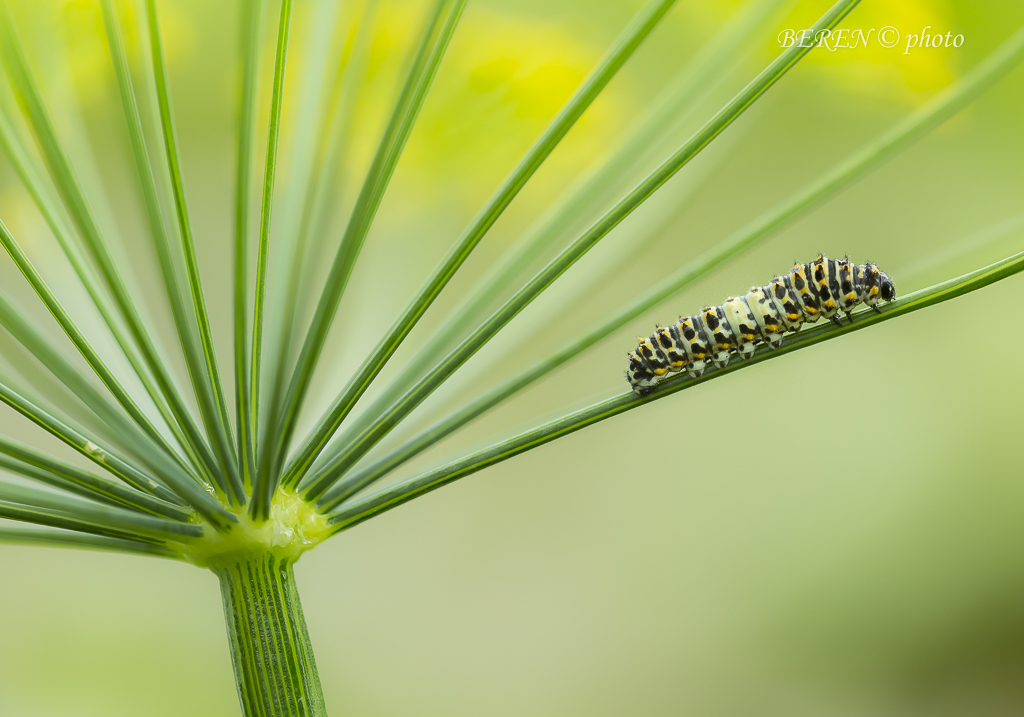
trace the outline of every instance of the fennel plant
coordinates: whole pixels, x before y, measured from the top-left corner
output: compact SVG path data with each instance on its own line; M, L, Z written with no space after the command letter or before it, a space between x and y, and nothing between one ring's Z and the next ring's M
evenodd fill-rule
M423 426L409 417L540 295L705 149L815 48L809 45L785 48L686 141L555 252L556 237L595 211L615 180L724 73L738 52L786 2L753 0L696 56L594 174L565 193L476 285L416 352L416 361L376 382L396 352L531 178L663 19L675 0L648 0L453 244L450 250L353 372L310 430L301 424L318 367L331 360L326 344L366 240L464 11L466 0L433 0L425 14L371 160L340 234L324 236L324 216L338 191L345 132L359 99L356 78L367 49L358 29L324 51L335 90L301 128L321 148L291 180L294 204L280 233L278 165L294 0L244 2L237 13L241 64L230 270L201 276L159 12L153 0L135 6L143 32L132 57L116 2L101 0L105 36L139 192L189 384L177 381L124 276L133 269L116 261L6 2L0 6L0 56L13 98L0 115L2 147L121 354L114 363L99 350L6 224L0 224L0 243L99 383L102 390L12 302L0 296L0 324L62 390L66 405L49 400L31 381L5 376L0 381L0 400L85 459L75 463L5 437L0 439L0 466L21 480L0 484L0 517L20 524L0 529L4 541L102 549L182 560L213 572L220 582L230 650L242 712L246 715L325 715L327 711L292 566L304 552L347 529L425 493L597 422L697 385L979 289L1024 269L1024 253L901 297L842 326L818 325L787 339L783 346L694 379L676 377L642 398L626 391L382 488L393 471L686 288L862 176L963 108L1024 56L1024 28L958 81L794 193L536 362ZM204 281L229 284L232 304L231 376L223 374ZM813 24L816 31L838 27L859 0L839 0ZM261 88L260 50L265 24L276 37L271 81ZM257 126L264 94L268 117L265 153L257 157ZM311 290L316 248L329 248L326 270ZM268 303L274 281L285 287L277 304ZM397 428L411 427L397 443L384 442Z

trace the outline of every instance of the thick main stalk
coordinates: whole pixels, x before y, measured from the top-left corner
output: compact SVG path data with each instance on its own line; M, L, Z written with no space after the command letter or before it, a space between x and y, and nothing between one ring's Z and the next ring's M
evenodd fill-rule
M269 551L256 550L220 560L211 570L219 577L236 683L243 715L247 717L319 717L327 715L313 653L294 577L292 560Z

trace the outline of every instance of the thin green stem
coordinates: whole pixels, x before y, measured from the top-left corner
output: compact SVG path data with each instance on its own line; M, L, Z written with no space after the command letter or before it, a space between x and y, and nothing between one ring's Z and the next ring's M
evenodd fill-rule
M62 219L54 200L50 196L7 118L0 113L0 141L3 145L7 155L75 272L79 278L104 322L147 393L158 409L180 445L188 449L189 444L175 421L169 407L159 389L154 383L128 336L124 333L119 320L103 294L91 269L71 238L71 232ZM146 441L159 448L158 452L145 451L146 455L165 457L190 474L201 464L191 452L194 465L188 463L175 452L169 456L146 435ZM167 461L161 461L161 465L166 466Z
M121 459L115 452L103 447L35 404L4 383L0 383L0 400L59 439L125 482L132 487L168 501L185 505L178 495L125 460Z
M145 141L143 129L113 0L102 0L102 8L109 49L114 67L125 117L151 232L175 325L194 391L208 433L216 434L218 417L217 399L210 384L210 377L196 344L181 288L180 281L164 225L159 203L157 187ZM219 473L214 476L215 484L227 498L238 505L245 500L244 490L236 473ZM236 479L228 484L226 476L232 476Z
M728 261L819 204L929 132L964 107L1024 58L1024 32L1022 28L961 80L860 148L806 187L741 228L638 297L613 316L544 359L535 363L467 405L424 430L379 460L348 477L331 491L331 496L353 495L487 411L533 383ZM321 475L318 470L310 476L311 483Z
M0 464L4 469L91 499L120 505L183 522L189 522L193 514L189 509L95 474L4 437L0 435Z
M58 529L13 527L0 527L0 543L51 547L89 549L157 557L178 558L178 553L162 545L125 539L94 535Z
M248 254L251 196L252 163L254 151L254 129L257 109L256 96L260 41L265 5L265 0L242 3L241 26L241 55L242 63L241 92L238 112L234 210L234 349L238 459L246 487L251 489L255 468L254 426L250 424L252 397L250 393L250 378L251 372L248 336Z
M62 516L82 520L98 527L103 526L115 531L133 534L140 539L159 540L202 537L203 531L202 526L188 521L173 520L117 505L84 498L80 495L43 489L36 485L8 483L0 480L0 500L10 504L15 504L44 511L56 518ZM17 462L0 454L4 466ZM43 523L55 527L64 527L54 523Z
M839 326L829 322L806 329L787 339L779 349L772 350L761 345L751 359L734 361L722 369L711 369L697 379L684 375L659 384L651 394L642 397L630 392L570 414L446 465L357 501L332 514L330 520L338 532L458 479L606 419L689 388L852 332L944 302L980 289L1024 270L1024 251L991 265L900 298L881 307L878 312L865 310L854 315L849 323Z
M0 485L0 518L113 537L143 540L161 540L203 537L202 525L177 522L57 494L28 489L24 486ZM37 503L50 503L43 506Z
M453 312L423 345L417 346L416 357L375 396L373 402L345 426L321 460L330 455L334 447L341 449L400 397L431 366L493 308L497 299L511 291L522 271L555 246L560 237L582 218L592 214L609 199L609 195L647 156L652 149L686 121L699 104L697 98L716 86L765 20L793 0L760 0L735 16L679 73L651 104L650 108L630 126L615 152L586 178L571 185L540 217L527 228L516 242L481 278Z
M4 223L0 220L0 241L22 273L51 314L103 383L136 424L169 456L177 455L163 436L129 395L74 322L25 254ZM178 485L189 484L198 487L198 479L182 470L162 472L161 478Z
M270 474L271 446L263 447L257 443L255 434L259 426L260 389L266 287L272 210L280 129L280 122L292 11L292 0L282 0L279 23L262 198L254 308L250 382L251 407L250 430L254 432L252 439L259 466L252 480L252 499L250 505L250 513L256 520L265 520L269 515L270 503L277 486L276 477Z
M318 132L310 132L309 153L313 154L305 172L296 167L295 175L303 176L304 181L295 183L289 199L302 207L288 214L294 223L294 251L288 252L289 270L276 325L280 333L274 343L273 370L267 373L274 379L267 416L280 416L295 359L294 340L301 328L300 309L311 295L310 262L328 234L325 224L330 213L326 211L329 204L336 207L335 197L343 196L339 179L342 155L358 89L365 73L373 32L358 30L371 26L377 1L370 0L369 5L354 17L335 63L335 72L324 90L329 99L321 103ZM267 421L268 431L276 429L276 421Z
M53 180L89 254L95 263L145 361L183 434L191 455L196 457L209 476L214 473L214 460L147 331L115 265L93 212L47 111L38 87L29 69L21 42L5 2L0 4L0 50L3 54L3 64L35 137Z
M342 295L386 189L461 16L466 0L455 0L448 12L440 31L436 32L448 0L438 0L423 32L419 46L350 217L308 330L289 386L281 416L272 433L276 440L274 451L275 467L282 462L293 433L303 401ZM286 478L285 486L295 482Z
M219 529L225 529L237 520L216 500L191 479L179 479L173 475L166 478L171 490L136 468L107 447L99 445L4 384L0 382L0 400L74 449L133 487L169 502L181 504L183 499Z
M82 404L101 420L120 445L127 446L132 455L157 472L178 469L164 451L99 390L92 385L53 345L36 330L29 319L0 292L0 324L56 378L74 394Z
M316 500L339 478L511 320L580 258L707 146L812 49L795 45L786 50L713 117L687 142L543 269L409 390L355 439L351 445L325 466L315 481L309 482L303 493L308 500ZM860 0L840 0L814 26L815 32L836 26Z
M236 452L203 289L184 189L163 49L154 0L146 0L149 39L165 150L188 277L205 363L205 373L194 377L200 407L210 440L219 460L220 472L215 474L218 486L239 505L244 501L244 491L238 471ZM156 191L147 160L139 159L146 165L139 172L150 179L153 209L158 214ZM142 139L141 123L133 99L128 99L130 106L126 111L134 117L139 143ZM191 340L183 314L179 335L187 338L183 345L188 360ZM200 371L201 367L190 362L190 371ZM193 346L192 359L198 364L198 358ZM137 154L146 155L144 145ZM212 397L205 388L212 386ZM125 65L125 80L130 83ZM147 206L151 200L147 194Z
M525 184L533 175L579 118L669 10L675 0L650 0L635 17L588 79L581 85L524 158L483 209L384 338L372 351L313 432L300 448L286 470L283 481L285 485L296 485L329 441L350 411L408 334Z

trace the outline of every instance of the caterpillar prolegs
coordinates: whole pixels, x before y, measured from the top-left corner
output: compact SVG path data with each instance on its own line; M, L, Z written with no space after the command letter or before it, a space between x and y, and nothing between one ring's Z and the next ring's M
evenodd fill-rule
M705 307L695 316L685 316L669 327L658 326L650 337L638 339L638 346L630 353L626 377L636 394L645 395L670 374L685 369L693 378L700 377L709 363L721 369L727 365L734 352L744 359L752 356L758 344L767 342L773 349L780 346L785 333L798 330L803 323L814 323L822 316L841 325L840 310L850 317L852 309L861 303L877 310L878 300L891 301L895 298L895 288L890 278L873 263L854 265L848 259L834 260L820 254L808 264L797 263L785 276L776 277L766 286L752 288L743 296L728 298L721 306Z

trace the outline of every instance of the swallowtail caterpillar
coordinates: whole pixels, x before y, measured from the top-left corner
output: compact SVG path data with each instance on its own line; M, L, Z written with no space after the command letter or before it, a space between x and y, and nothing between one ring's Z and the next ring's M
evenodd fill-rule
M798 263L784 276L774 278L768 285L752 287L746 294L728 299L720 306L706 307L694 316L684 316L669 327L658 326L650 337L638 339L638 346L630 353L626 378L637 395L646 395L662 380L685 369L692 378L700 377L709 364L724 368L734 353L743 359L750 358L760 343L766 343L773 348L779 347L785 334L797 330L805 323L813 323L823 316L841 325L840 310L850 317L852 311L860 302L876 310L879 300L892 301L897 293L890 278L873 263L854 265L847 259L829 259L820 254L808 264Z

